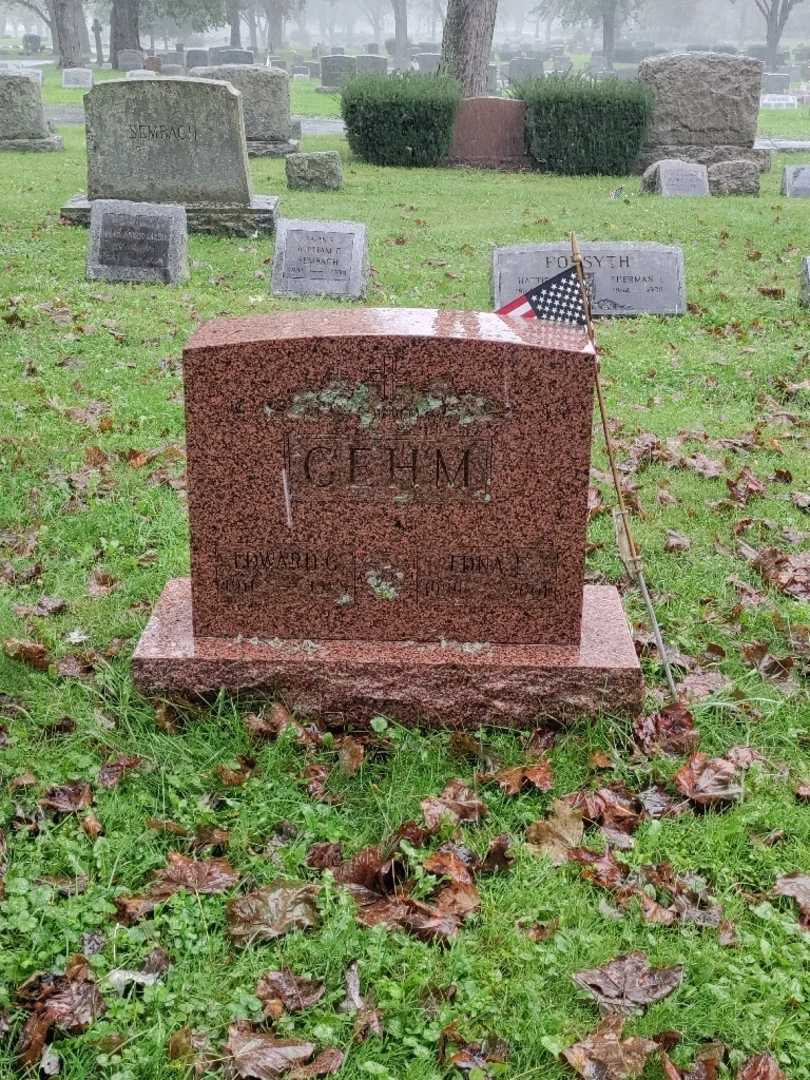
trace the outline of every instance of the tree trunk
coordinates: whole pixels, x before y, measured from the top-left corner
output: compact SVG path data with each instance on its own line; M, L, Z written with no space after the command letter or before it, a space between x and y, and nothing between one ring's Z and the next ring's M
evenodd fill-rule
M454 75L461 85L464 97L484 96L487 92L489 59L492 43L498 0L449 0L444 27L440 73Z
M404 71L409 70L410 64L408 37L407 0L392 0L395 27L394 66L397 70Z
M92 24L92 28L95 44L97 63L100 67L104 62L104 58L102 38L102 23L95 17Z
M778 65L778 52L784 24L780 18L781 13L780 9L784 0L771 0L770 6L767 17L766 42L767 48L767 71L776 72Z
M230 29L230 46L233 48L241 48L241 18L238 0L227 0L226 6L228 22Z
M609 71L613 70L615 47L616 25L616 14L617 0L603 0L602 10L603 24L603 56L605 68Z
M91 48L89 35L84 11L82 5L81 0L74 0L75 18L77 24L83 59L89 60L91 55Z
M118 66L117 61L119 51L131 49L136 50L141 50L139 26L140 0L113 0L110 19L110 59L114 67Z
M265 9L268 22L267 39L267 46L268 54L276 54L282 49L284 38L284 5L283 0L265 0Z
M76 0L51 0L49 5L51 14L53 42L54 50L59 58L59 65L62 69L82 66L82 51L78 23L76 16Z
M248 24L250 43L250 47L255 55L259 50L259 44L257 18L255 7L251 5L246 12L246 16Z

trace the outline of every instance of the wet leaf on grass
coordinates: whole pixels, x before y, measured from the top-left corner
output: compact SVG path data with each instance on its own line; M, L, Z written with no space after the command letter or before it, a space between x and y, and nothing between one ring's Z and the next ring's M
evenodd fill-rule
M795 900L800 910L800 917L799 922L803 929L810 930L810 876L796 872L778 877L773 890L776 896L788 897Z
M343 858L342 844L338 842L316 842L310 848L307 854L306 865L316 870L333 869L341 865Z
M727 478L726 482L731 501L742 506L746 505L752 497L763 494L766 489L766 485L756 477L749 468L744 467L735 479Z
M67 814L74 813L89 807L93 800L92 792L89 784L78 779L49 789L39 801L39 805L43 810L61 814Z
M533 788L538 791L545 792L549 791L554 785L554 778L551 763L547 758L539 761L503 768L491 773L477 775L481 782L496 782L505 795L516 795L525 790Z
M322 982L295 975L288 967L280 970L267 971L259 980L256 990L256 997L261 1001L265 1015L274 1020L278 1019L285 1013L296 1013L311 1007L319 1001L325 993L325 986Z
M510 1047L506 1041L496 1036L489 1036L479 1042L471 1042L462 1035L455 1021L442 1030L437 1049L440 1064L450 1063L461 1072L474 1074L477 1078L492 1076L489 1065L500 1065L507 1061Z
M547 922L533 921L529 919L520 919L516 924L516 928L526 935L532 942L539 943L548 940L554 936L560 927L560 919L554 919Z
M339 1006L339 1011L355 1016L354 1031L354 1041L358 1043L365 1041L371 1035L381 1037L383 1032L381 1011L376 1008L371 1000L363 997L361 993L359 969L357 963L353 962L346 971L345 976L346 995L343 1001Z
M117 968L109 972L103 981L112 986L121 997L130 986L151 986L157 983L170 966L170 959L166 951L158 947L149 954L140 970Z
M715 806L737 801L742 797L742 788L737 779L737 768L733 763L725 758L710 758L702 753L695 753L689 760L674 776L674 782L680 791L694 803L700 806Z
M207 1076L219 1068L219 1058L213 1054L208 1035L203 1032L197 1031L187 1027L183 1027L172 1034L168 1043L168 1056L170 1061L181 1061L191 1068L194 1075L199 1077Z
M30 977L17 990L16 997L20 1005L30 1013L22 1032L18 1049L22 1063L29 1068L36 1065L42 1057L47 1037L54 1026L69 1034L81 1033L106 1011L106 1005L91 974L87 960L78 954L69 961L63 974L37 974Z
M169 852L166 867L154 872L151 884L143 895L121 896L115 899L119 921L127 925L132 925L153 910L157 904L180 891L187 891L205 895L213 895L227 891L238 883L239 875L226 859L197 860L176 852Z
M359 886L349 885L347 889L358 905L357 919L360 924L366 927L382 926L388 930L409 933L421 940L429 942L448 942L456 937L461 923L460 917L452 913L444 913L429 904L406 897L386 897Z
M233 1069L236 1076L245 1080L273 1080L288 1073L295 1066L307 1064L315 1052L315 1045L307 1041L295 1039L281 1039L265 1032L255 1030L245 1023L238 1023L230 1026L228 1040L224 1047L225 1060Z
M107 595L115 589L118 583L116 579L106 570L97 567L92 570L87 587L87 595L93 598L99 598Z
M666 1080L717 1080L720 1068L726 1055L726 1048L724 1044L715 1042L706 1044L699 1049L693 1066L686 1071L681 1070L672 1063L667 1052L667 1048L662 1048L661 1057L661 1062Z
M35 605L14 605L14 613L21 618L30 617L39 617L43 618L66 611L67 605L66 601L60 598L43 595Z
M439 828L443 821L448 820L453 824L464 822L478 823L487 812L486 806L470 788L459 778L450 781L439 796L431 796L421 801L421 806L427 827L431 829Z
M697 746L699 739L699 733L695 727L694 717L683 702L675 702L653 714L637 719L634 724L634 731L636 739L643 752L648 756L653 756L658 753L680 755L692 752Z
M4 652L10 659L15 660L39 671L46 671L51 663L51 658L49 652L43 644L30 640L8 639L4 643Z
M231 787L238 787L244 785L253 774L256 763L255 759L241 755L238 760L239 767L235 769L225 764L219 764L214 768L222 784Z
M290 1080L306 1080L335 1074L341 1069L345 1059L345 1053L336 1047L324 1049L310 1064L296 1066L289 1074Z
M635 951L621 956L598 968L577 972L573 977L575 984L595 997L601 1014L606 1015L613 1013L629 1016L642 1011L644 1006L662 1000L676 990L682 982L684 968L680 965L669 968L653 968L643 952Z
M810 551L796 554L789 554L774 547L769 547L755 553L751 563L760 573L765 581L786 595L799 600L810 601Z
M737 1080L787 1080L787 1076L782 1070L775 1059L768 1053L760 1053L751 1058L746 1064L741 1067L737 1075Z
M273 940L291 931L312 928L318 921L316 899L319 889L316 885L286 882L277 882L232 900L228 903L228 924L231 937L237 944L242 945Z
M669 553L680 553L689 551L691 547L691 538L685 534L674 530L668 530L666 540L664 544L664 550Z
M641 1075L650 1055L658 1050L657 1044L650 1039L638 1036L622 1039L625 1017L613 1015L605 1019L596 1030L578 1043L563 1051L563 1055L568 1064L585 1080L628 1080Z
M501 757L493 748L471 734L464 732L452 732L450 736L449 747L451 755L457 759L470 761L478 763L484 772L489 773L497 771L503 764Z
M511 838L508 833L498 835L491 841L485 854L478 868L478 873L484 874L501 872L509 869L514 861L514 856L511 852Z
M677 688L680 696L687 703L699 702L712 695L727 689L732 686L731 680L721 672L697 670L694 672L687 674Z
M116 787L126 772L141 765L143 758L138 755L120 755L113 760L102 765L99 771L98 780L101 785L108 789Z
M351 777L355 775L363 764L365 757L365 745L358 739L348 735L338 739L338 761L341 772L346 776Z
M551 814L546 818L533 823L527 830L526 837L531 849L537 853L547 855L555 866L559 866L568 861L570 851L578 846L582 839L584 828L582 809L560 800L555 800L551 807Z

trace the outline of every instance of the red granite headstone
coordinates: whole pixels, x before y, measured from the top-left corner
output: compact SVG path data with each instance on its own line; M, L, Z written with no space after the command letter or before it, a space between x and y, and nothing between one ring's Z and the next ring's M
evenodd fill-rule
M526 102L516 99L493 97L464 98L459 107L454 124L453 138L449 157L451 164L460 164L484 168L493 168L507 170L522 170L531 168L531 162L526 149Z
M280 689L290 705L365 717L388 707L396 716L462 723L485 712L515 722L528 718L541 700L552 711L595 708L594 700L635 709L640 699L640 673L615 590L583 591L595 358L583 331L488 314L423 310L343 309L213 321L196 333L184 353L192 578L190 612L188 586L171 582L135 655L136 676L147 691L205 692L224 686ZM474 654L478 671L466 669Z

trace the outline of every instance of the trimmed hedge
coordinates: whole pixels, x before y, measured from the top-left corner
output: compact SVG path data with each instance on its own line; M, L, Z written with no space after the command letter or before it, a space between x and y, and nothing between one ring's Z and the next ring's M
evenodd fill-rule
M638 81L607 80L595 82L581 75L551 75L543 79L528 80L515 88L514 95L527 101L527 142L530 155L541 170L568 175L628 175L639 157L651 116L653 99L650 91Z
M460 88L456 81L447 77L429 76L408 72L394 75L363 75L352 78L342 90L341 110L350 147L354 154L363 160L376 165L425 166L437 165L447 157L451 144L454 120L461 98Z

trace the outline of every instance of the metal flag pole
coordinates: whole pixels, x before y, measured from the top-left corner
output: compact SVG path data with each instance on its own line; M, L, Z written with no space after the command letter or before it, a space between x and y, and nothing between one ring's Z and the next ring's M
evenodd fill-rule
M677 699L677 691L660 628L646 583L642 561L631 530L617 466L615 449L609 426L607 412L600 373L600 360L596 344L590 297L585 280L582 257L576 235L571 233L572 256L577 272L587 320L587 331L594 350L596 369L596 390L601 422L608 459L617 500L618 510L613 512L620 557L631 577L638 586L649 618L657 648L668 686L673 698Z

